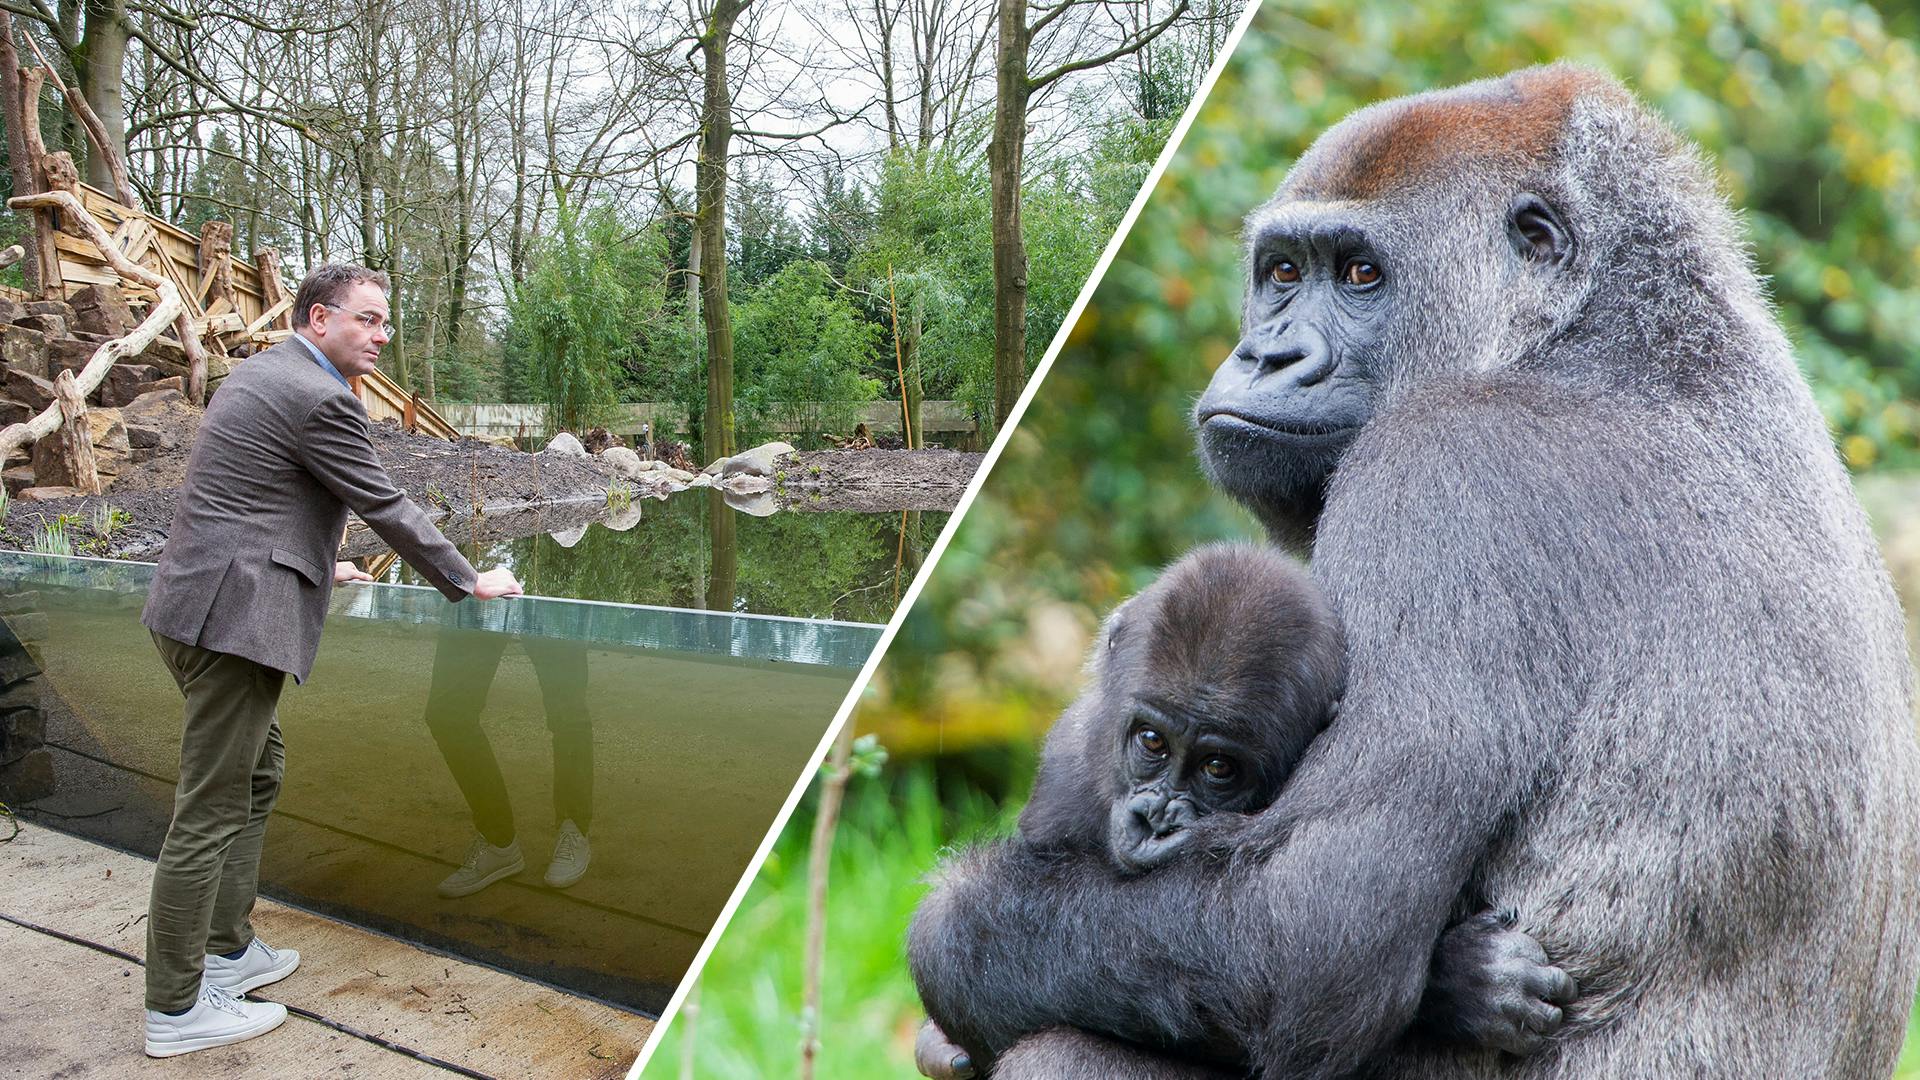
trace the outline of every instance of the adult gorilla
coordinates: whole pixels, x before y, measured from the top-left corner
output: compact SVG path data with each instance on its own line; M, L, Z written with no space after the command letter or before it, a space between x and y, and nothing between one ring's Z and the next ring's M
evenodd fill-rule
M981 851L953 861L912 933L912 956L932 1014L976 1053L999 1058L996 1076L1170 1072L1228 1046L1263 1077L1873 1077L1891 1072L1920 966L1920 774L1900 613L1867 525L1707 167L1610 77L1560 65L1366 108L1324 135L1252 219L1244 339L1196 407L1202 451L1215 482L1259 513L1277 538L1312 543L1313 565L1347 630L1351 680L1339 713L1268 812L1199 821L1226 861L1189 860L1122 882L1098 862ZM1486 907L1508 910L1582 988L1554 1048L1521 1061L1408 1033L1441 929Z

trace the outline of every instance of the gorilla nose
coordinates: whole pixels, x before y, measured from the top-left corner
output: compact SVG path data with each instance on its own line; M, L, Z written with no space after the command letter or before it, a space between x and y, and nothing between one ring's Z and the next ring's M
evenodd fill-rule
M1295 332L1276 336L1265 341L1245 341L1238 351L1240 359L1251 366L1253 382L1272 374L1284 372L1295 385L1310 386L1324 379L1332 370L1331 351L1319 334L1302 328Z

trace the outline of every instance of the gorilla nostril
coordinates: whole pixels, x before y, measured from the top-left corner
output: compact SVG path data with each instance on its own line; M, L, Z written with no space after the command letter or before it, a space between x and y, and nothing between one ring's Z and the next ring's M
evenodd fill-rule
M1308 354L1306 350L1299 348L1288 348L1264 354L1258 361L1262 374L1282 370L1306 358Z

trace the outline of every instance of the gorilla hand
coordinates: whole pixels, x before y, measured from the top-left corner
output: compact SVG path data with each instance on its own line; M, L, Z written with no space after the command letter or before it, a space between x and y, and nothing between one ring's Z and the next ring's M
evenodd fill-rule
M921 1074L933 1080L970 1080L976 1074L970 1057L965 1050L952 1042L931 1019L920 1027L915 1044L915 1065Z
M1486 910L1448 929L1437 946L1418 1020L1419 1026L1443 1038L1493 1047L1514 1055L1529 1055L1545 1048L1564 1023L1564 1008L1578 996L1574 979L1551 963L1535 938L1512 928L1512 915Z

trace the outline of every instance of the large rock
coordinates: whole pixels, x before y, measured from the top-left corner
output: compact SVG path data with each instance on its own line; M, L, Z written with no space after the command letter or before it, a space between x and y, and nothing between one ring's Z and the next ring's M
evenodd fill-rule
M16 325L10 325L0 328L0 361L8 368L21 370L43 378L47 376L47 340L44 334L29 327Z
M24 502L60 500L85 495L84 491L76 487L57 485L38 485L23 489L15 494L14 498Z
M76 329L117 338L124 335L137 324L118 284L98 284L88 286L74 293L68 300L74 311Z
M26 314L24 306L18 302L5 297L0 297L0 325L9 325Z
M100 390L102 404L113 406L129 404L145 392L147 385L158 381L161 377L157 369L150 365L123 361L110 368Z
M588 454L579 439L570 433L563 431L552 438L542 452L561 456L585 458Z
M140 388L139 397L146 397L158 392L168 392L180 395L182 401L185 402L185 378L176 375L160 379L144 384ZM211 396L211 382L209 393Z
M93 408L85 416L94 450L96 470L103 482L109 482L123 470L130 459L129 436L120 411L112 408ZM34 446L32 459L36 486L76 486L78 480L68 467L68 462L59 451L61 441L57 436L40 439Z
M728 457L717 460L701 471L708 476L723 477L739 474L771 477L775 471L775 460L783 455L794 453L795 449L792 445L777 441L764 444Z
M23 423L31 419L35 412L22 403L10 400L0 399L0 429L16 423Z
M161 429L132 423L128 423L125 428L131 450L158 449L162 444L164 436Z
M121 410L114 408L90 408L85 416L90 428L90 439L96 449L124 452L130 449L130 437Z
M19 369L9 368L4 373L5 397L24 403L36 414L54 401L54 386L50 380Z
M33 486L34 480L33 470L31 464L23 464L0 471L0 483L3 483L9 497L17 497L21 491Z
M73 320L73 311L70 305L64 301L54 300L28 301L23 305L27 314L32 315L54 315L68 322Z
M634 479L647 471L636 452L623 446L615 446L602 451L599 456L614 469L614 476L626 479Z
M56 378L61 370L71 370L77 374L92 358L99 346L89 342L70 338L49 341L47 351L47 376Z
M187 376L188 370L184 350L178 345L157 338L136 358L141 362L153 365L168 375Z
M29 312L14 321L14 325L30 328L41 332L51 339L67 336L69 324L62 316L54 314L37 314Z

